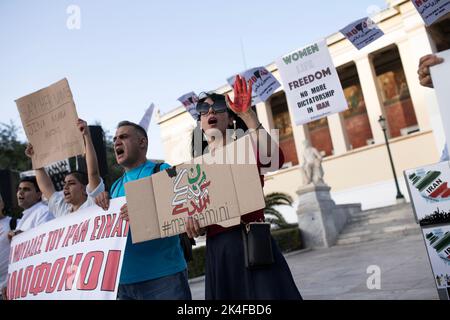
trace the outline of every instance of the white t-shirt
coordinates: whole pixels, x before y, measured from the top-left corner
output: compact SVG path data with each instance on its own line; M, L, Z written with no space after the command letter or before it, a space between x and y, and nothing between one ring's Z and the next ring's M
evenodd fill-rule
M0 220L0 289L6 286L8 272L8 268L10 249L10 242L8 238L8 234L10 230L10 223L11 217L6 217L1 219Z
M26 231L36 227L55 218L49 211L47 206L41 201L31 207L23 211L23 217L18 221L17 225L16 230Z
M64 197L63 191L59 191L61 192L56 192L50 197L49 202L49 211L56 217L61 217L66 215L72 212L72 205L65 202ZM86 185L87 200L82 204L78 210L86 208L90 206L95 205L95 197L99 194L105 191L105 186L102 178L99 184L91 193Z

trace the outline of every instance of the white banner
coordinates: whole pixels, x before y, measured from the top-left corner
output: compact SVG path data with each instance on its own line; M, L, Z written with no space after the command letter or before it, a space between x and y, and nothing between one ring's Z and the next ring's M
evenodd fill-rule
M8 272L7 299L45 300L112 300L116 299L123 258L129 227L128 223L120 218L120 208L125 202L125 197L111 200L110 208L107 212L96 206L90 207L51 221L14 237L11 244L10 262Z
M440 18L450 12L450 0L411 0L414 5L419 13L422 17L426 25L430 26Z
M197 121L199 116L199 115L196 109L196 104L198 100L198 96L193 92L191 92L184 95L177 99L185 106L186 109L191 115L195 121Z
M436 55L444 59L444 63L431 67L430 69L433 83L438 102L445 135L447 147L450 151L450 107L449 109L450 93L449 87L450 79L450 49L442 52L437 53Z
M338 75L334 66L329 52L325 40L318 42L308 46L277 59L276 63L279 70L289 106L293 112L296 125L301 125L330 115L347 109L347 104Z
M363 48L376 40L384 35L383 31L369 18L367 17L356 21L350 24L344 28L339 31L359 50Z
M280 84L276 78L264 67L256 67L240 73L240 76L244 77L248 83L252 83L252 101L251 105L255 105L258 103L266 101L280 86ZM236 75L227 79L228 84L233 87L235 80Z

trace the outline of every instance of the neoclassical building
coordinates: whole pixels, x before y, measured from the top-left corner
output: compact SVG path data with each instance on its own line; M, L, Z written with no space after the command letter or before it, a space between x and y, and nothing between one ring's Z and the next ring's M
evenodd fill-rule
M295 126L282 86L266 102L256 105L257 116L267 130L278 129L281 147L286 157L286 164L282 169L265 177L265 193L286 192L296 199L296 191L302 183L300 167L302 160L302 142L307 139L324 155L323 165L325 182L331 186L332 196L336 203L362 203L363 209L395 204L397 194L383 134L378 121L381 114L387 119L389 141L401 191L408 200L408 196L403 175L403 170L438 162L445 140L442 121L434 91L420 86L417 74L417 67L421 56L437 51L436 47L417 11L409 0L389 0L389 7L373 18L386 35L359 51L339 32L326 38L333 61L338 72L348 104L348 110L302 126ZM158 117L167 162L175 164L190 159L190 138L195 122L182 105L172 111ZM271 63L266 68L280 81L280 76L275 64ZM295 221L295 207L284 211L289 220ZM231 87L227 84L214 91L221 93L231 92ZM444 119L445 124L450 124L450 119ZM297 47L303 47L305 43L299 43Z

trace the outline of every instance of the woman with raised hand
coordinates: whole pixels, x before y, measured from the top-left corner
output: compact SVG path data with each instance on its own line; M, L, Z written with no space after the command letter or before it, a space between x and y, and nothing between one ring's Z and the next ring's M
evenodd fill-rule
M189 218L187 223L186 230L189 237L197 237L206 233L206 258L205 299L210 300L235 300L258 299L270 300L289 299L302 299L286 262L274 239L270 236L271 248L274 260L272 264L255 269L247 268L244 259L244 247L242 230L248 223L264 221L264 209L241 216L241 224L227 228L215 224L202 229L196 220ZM264 155L272 161L266 165L276 169L280 169L284 161L284 157L278 146L274 144L269 134L265 131L251 107L252 85L247 86L246 80L238 75L234 85L234 97L233 101L228 96L212 93L200 98L197 104L200 126L194 130L192 142L192 156L196 157L223 146L230 140L225 138L217 139L217 132L221 133L222 137L227 137L227 129L243 129L250 136L256 152L258 168L263 168L259 155ZM199 144L197 134L205 135L206 140L204 144ZM263 175L260 183L264 184Z

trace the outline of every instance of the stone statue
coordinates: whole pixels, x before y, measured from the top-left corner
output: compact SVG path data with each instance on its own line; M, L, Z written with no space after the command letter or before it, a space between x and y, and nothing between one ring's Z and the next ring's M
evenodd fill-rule
M304 149L302 155L303 160L301 170L302 168L304 184L307 185L312 183L315 185L320 184L324 184L323 177L324 174L322 166L322 157L318 150L311 146L309 141L305 140L303 143Z

